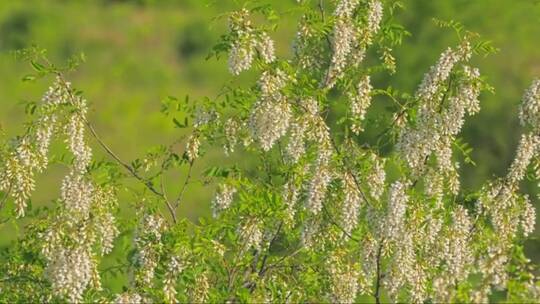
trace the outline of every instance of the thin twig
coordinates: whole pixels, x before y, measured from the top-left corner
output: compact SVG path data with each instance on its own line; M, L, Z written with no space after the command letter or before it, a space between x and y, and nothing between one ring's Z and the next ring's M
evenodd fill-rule
M192 175L192 169L194 164L194 160L192 160L189 165L188 172L186 178L179 194L174 204L176 210L178 208L183 198L185 191L190 180Z
M161 194L162 192L168 210L172 217L174 223L177 223L176 213L176 209L172 207L172 206L168 198L165 190L163 178L163 173L160 177Z

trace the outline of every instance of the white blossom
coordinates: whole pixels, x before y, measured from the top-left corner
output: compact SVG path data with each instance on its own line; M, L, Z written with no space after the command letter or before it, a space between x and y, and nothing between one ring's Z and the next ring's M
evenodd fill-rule
M213 217L217 217L219 213L229 208L232 202L234 194L237 192L236 188L231 185L227 184L223 184L218 187L218 189L212 201L212 207Z
M118 294L115 298L114 303L117 304L137 304L150 303L150 301L149 301L139 294L138 293L130 292L125 292L121 294Z
M532 83L530 87L526 90L522 98L522 103L520 104L519 115L520 121L523 126L527 125L532 126L534 130L540 130L540 79L535 79Z
M357 86L354 94L349 93L350 109L351 110L352 122L351 130L356 134L359 134L363 130L362 123L365 117L367 110L371 103L371 93L372 87L370 83L370 79L369 75L367 75L362 77Z
M538 151L540 144L540 137L535 135L529 134L523 134L518 147L518 148L516 157L512 163L507 176L508 180L513 184L514 184L522 180L525 175L527 167L528 167L532 159Z
M280 91L286 84L287 77L285 73L278 69L273 75L267 72L263 73L259 82L261 90L261 98L255 104L252 110L250 118L250 129L254 138L258 140L263 150L268 151L273 146L276 141L286 134L292 116L291 107L288 101Z
M261 55L264 62L267 63L272 63L275 59L275 52L274 43L273 41L267 33L262 33L258 41L258 49Z
M186 149L186 154L190 162L192 162L197 158L199 154L200 142L199 136L196 134L191 134L187 141L185 151Z
M252 248L259 249L262 244L263 238L263 234L260 228L259 224L257 220L252 218L245 221L242 224L239 228L239 238L245 250Z
M382 195L384 191L385 187L386 174L384 166L385 159L381 159L374 154L372 154L370 158L371 162L373 165L367 177L367 181L369 186L369 192L372 197L378 200Z
M345 262L342 262L340 256L332 255L328 261L331 284L331 290L332 302L337 303L354 303L359 289L358 279L359 275L356 265L351 265Z
M177 303L176 295L178 294L176 287L177 278L185 268L184 264L178 256L172 256L170 259L166 269L167 269L163 283L163 290L165 297L167 303Z
M360 205L361 205L361 199L360 192L357 187L355 183L354 178L350 174L346 173L343 178L343 185L344 197L341 214L342 214L342 226L345 231L350 234L352 230L356 227L358 221Z
M403 229L403 225L407 208L408 196L406 193L406 189L410 183L406 181L395 181L390 187L388 194L388 210L387 217L385 225L385 237L389 239L400 239Z

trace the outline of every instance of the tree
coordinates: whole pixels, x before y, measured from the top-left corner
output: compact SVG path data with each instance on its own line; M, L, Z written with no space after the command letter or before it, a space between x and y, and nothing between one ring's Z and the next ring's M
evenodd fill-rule
M228 14L229 30L209 57L228 53L229 70L234 76L251 69L261 75L254 86L226 85L218 98L195 101L170 97L163 102L162 111L168 118L175 112L187 113L185 120L171 119L178 128L193 127L190 135L132 162L125 162L102 140L87 117L88 105L82 94L67 81L67 75L83 58L71 61L65 69L50 62L43 51L35 47L18 52L37 72L24 78L30 81L51 76L55 79L39 103L28 103L27 110L32 118L22 135L2 143L0 187L4 194L2 204L13 206L13 217L29 219L24 238L2 252L1 300L5 301L134 302L327 302L350 303L358 301L487 302L494 289L503 289L509 301L539 301L540 289L530 263L524 256L522 242L534 231L535 211L527 195L518 190L533 163L537 169L540 149L540 80L535 80L523 97L519 117L525 130L507 175L485 183L480 190L460 189L459 158L471 163L469 146L458 137L466 118L479 112L481 93L492 89L470 63L471 56L493 52L491 45L455 22L435 21L439 26L455 30L459 41L456 47L446 49L426 74L414 95L388 88L375 88L370 77L396 71L392 50L409 33L392 18L400 2L372 0L340 0L331 9L322 1L299 1L300 19L292 58L276 58L270 33L279 23L279 15L271 6L246 4L242 9ZM191 182L193 164L204 156L204 149L222 145L226 155L237 153L257 158L257 171L239 167L209 167L202 179L219 184L212 203L213 217L194 224L176 213ZM61 186L61 195L52 208L28 208L37 174L45 172L50 162L61 163L68 169ZM124 257L116 267L99 267L103 257L115 249L118 234L129 235L134 228L132 243L120 248ZM118 214L117 195L125 190L134 196L135 219ZM112 273L130 277L123 293L114 294L100 279ZM188 171L174 196L165 191L164 179L170 171ZM93 160L90 140L108 155L108 160ZM372 100L389 106L369 119ZM51 142L64 142L64 152L51 153ZM138 182L143 191L131 190L125 177ZM361 137L368 130L377 134L374 138ZM178 142L186 146L182 153L177 153ZM529 175L538 180L537 170Z

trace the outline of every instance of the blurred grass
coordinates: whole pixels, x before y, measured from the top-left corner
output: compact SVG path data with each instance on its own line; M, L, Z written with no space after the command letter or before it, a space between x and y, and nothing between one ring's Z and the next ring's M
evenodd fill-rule
M216 95L224 83L230 80L225 60L204 60L212 46L226 29L226 20L212 20L219 14L238 7L235 1L209 1L187 0L170 1L44 0L0 1L0 125L11 136L21 131L24 119L22 100L38 100L47 87L47 82L23 83L20 78L31 71L26 65L15 60L9 51L34 44L48 50L49 57L60 64L76 53L84 52L88 61L69 77L93 105L90 118L105 141L126 161L141 156L149 147L174 141L184 134L159 113L161 99L169 95L181 97L188 94L193 98ZM496 89L496 94L483 96L481 113L466 122L463 137L474 148L473 157L478 166L463 165L463 181L465 185L477 187L488 178L503 174L512 159L520 132L517 116L517 107L523 91L534 77L540 75L540 54L538 40L540 36L540 6L532 0L452 0L405 0L406 10L399 13L399 19L412 34L395 52L398 66L396 76L377 78L375 85L381 87L389 84L401 90L413 92L424 74L445 48L456 44L456 37L451 31L436 27L432 21L433 17L445 20L453 19L464 24L466 28L492 40L500 52L487 58L474 59L475 63ZM295 30L293 7L297 1L271 1L279 11L288 11L277 33L273 34L279 55L289 55ZM207 214L213 189L199 184L192 184L180 213L191 219ZM39 180L34 203L42 204L57 197L59 181L64 172L62 168L54 167L51 173ZM209 151L207 163L196 165L196 173L209 164L223 159L223 153L214 149ZM177 189L182 180L180 176L171 176L168 183L170 190ZM539 241L530 241L528 246L538 262ZM0 244L5 244L16 235L2 233ZM250 161L233 157L225 163L242 162L248 168ZM239 78L238 83L246 83L253 77L246 75ZM104 156L96 147L96 154ZM528 191L533 191L531 185L527 185ZM131 202L121 201L124 206Z

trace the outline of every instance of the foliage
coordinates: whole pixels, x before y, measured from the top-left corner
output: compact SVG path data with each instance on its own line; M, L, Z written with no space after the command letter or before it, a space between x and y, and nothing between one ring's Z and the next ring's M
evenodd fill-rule
M537 168L540 149L540 81L536 80L526 92L519 110L524 132L507 175L485 183L480 189L461 189L459 157L472 164L470 145L458 136L467 117L478 113L480 93L493 90L470 63L471 57L496 51L490 44L455 21L435 21L440 26L454 29L458 37L457 46L446 50L426 74L415 93L402 92L392 87L374 88L370 78L382 73L395 74L397 67L393 51L408 33L393 17L401 7L398 1L340 0L331 7L322 1L299 1L297 9L301 14L292 58L277 58L271 34L282 18L272 7L249 1L241 10L227 14L230 30L214 48L210 56L228 55L229 70L234 76L253 69L261 78L251 86L228 84L216 98L198 99L169 97L162 102L161 113L178 129L190 128L190 135L153 149L142 157L126 163L103 141L87 117L88 105L82 94L67 81L68 75L85 57L77 56L62 68L50 62L44 51L34 47L18 52L20 58L29 62L35 72L23 78L27 81L55 78L41 102L26 105L30 119L22 135L2 142L0 180L3 208L12 208L9 222L28 218L23 238L2 252L1 301L138 302L354 302L363 300L406 302L486 302L494 290L504 290L508 301L538 301L540 289L521 244L533 230L536 215L528 197L518 191L526 174L537 180L539 172L529 172L529 167ZM176 214L193 179L192 169L209 147L222 146L225 155L257 156L257 170L220 166L207 168L200 181L219 184L212 202L213 215L194 224ZM44 173L51 163L62 165L67 171L61 186L61 195L52 208L32 208L31 197L37 174ZM133 197L134 218L118 214L118 193L124 191ZM129 278L123 293L115 294L100 282L109 275ZM187 172L174 195L165 191L164 180L173 173ZM106 269L100 263L118 245L124 257ZM90 138L109 156L107 161L93 160ZM388 101L384 115L370 117L370 106ZM374 142L361 141L361 133L375 131L378 135ZM52 142L65 146L61 152L51 151ZM133 240L123 246L113 240L129 237Z

